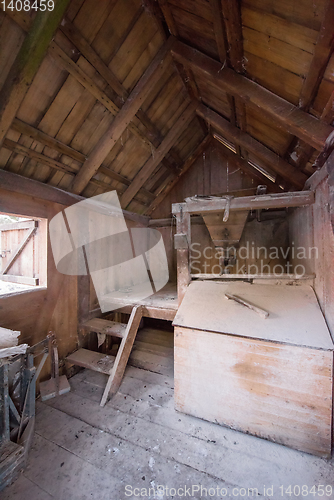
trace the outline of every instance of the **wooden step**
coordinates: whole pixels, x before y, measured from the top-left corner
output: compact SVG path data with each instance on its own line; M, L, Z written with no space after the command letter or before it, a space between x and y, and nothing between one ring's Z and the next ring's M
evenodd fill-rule
M70 355L65 360L69 363L86 368L99 372L109 374L113 366L115 361L115 357L106 355L93 351L81 348Z
M127 325L123 323L105 320L100 318L94 318L89 320L81 325L81 328L88 332L94 332L104 334L121 338L123 338L126 330Z

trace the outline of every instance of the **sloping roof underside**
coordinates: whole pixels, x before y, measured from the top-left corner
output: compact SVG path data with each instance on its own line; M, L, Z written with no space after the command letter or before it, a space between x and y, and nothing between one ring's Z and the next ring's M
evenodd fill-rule
M296 106L330 126L333 121L334 62L333 47L333 2L326 0L301 0L294 2L287 0L243 0L240 4L232 0L173 0L158 2L154 0L72 0L60 25L2 143L0 151L0 168L67 190L72 190L74 177L85 165L95 147L106 134L136 87L154 62L171 32L181 42L220 63L223 71L227 68L251 80L292 104L291 113ZM188 169L192 158L201 152L201 145L208 134L217 134L225 140L224 133L197 116L191 102L196 100L264 146L287 164L287 171L306 179L313 172L312 163L319 152L304 140L298 139L293 129L275 116L280 110L268 113L238 94L237 88L231 92L200 68L184 66L172 51L166 54L164 70L149 91L136 115L124 129L96 172L79 191L87 197L112 189L117 189L121 197L133 182L137 188L123 197L123 207L139 213L148 213L182 172L184 163ZM5 13L0 10L0 89L4 84L33 20L33 13L14 13L7 9ZM266 169L276 180L276 184L288 189L297 185L289 182L289 174L283 175L253 152L232 142L230 137L226 139L243 159Z

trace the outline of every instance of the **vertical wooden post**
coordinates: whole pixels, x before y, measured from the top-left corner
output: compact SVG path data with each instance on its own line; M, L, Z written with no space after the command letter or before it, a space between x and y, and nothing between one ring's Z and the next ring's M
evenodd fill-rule
M190 214L183 211L182 205L180 205L180 210L176 217L176 235L186 235L187 241L187 248L177 248L177 281L178 303L180 305L182 301L186 291L187 286L190 282L189 253L189 249L191 244L191 235Z
M9 441L10 437L9 420L9 409L8 386L8 364L5 364L0 367L0 406L1 410L0 427L0 444Z

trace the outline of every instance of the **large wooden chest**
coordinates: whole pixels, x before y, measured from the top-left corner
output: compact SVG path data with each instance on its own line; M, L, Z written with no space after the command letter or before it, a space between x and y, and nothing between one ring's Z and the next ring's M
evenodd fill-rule
M332 433L333 343L313 290L309 285L296 286L198 281L190 284L174 321L175 331L175 408L179 411L317 455L327 457L331 454ZM255 312L225 297L225 293L234 294L268 311L270 316L265 320Z

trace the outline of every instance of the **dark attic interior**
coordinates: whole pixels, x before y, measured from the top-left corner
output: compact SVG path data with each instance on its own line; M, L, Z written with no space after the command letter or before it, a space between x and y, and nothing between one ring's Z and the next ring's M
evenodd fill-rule
M313 499L334 497L333 426L334 245L334 0L3 0L0 11L0 499L5 500L93 500L213 498Z

